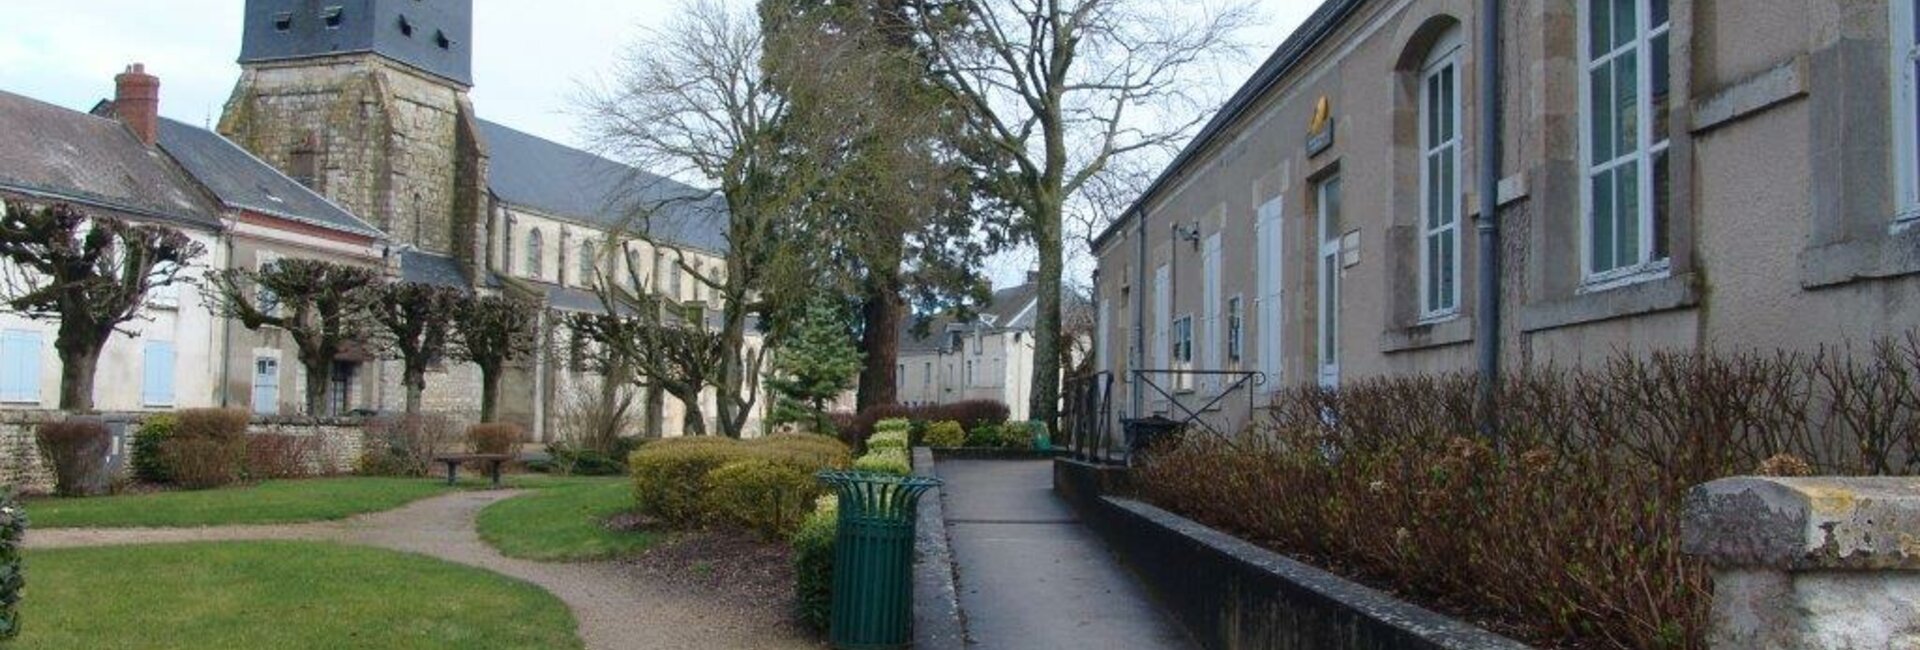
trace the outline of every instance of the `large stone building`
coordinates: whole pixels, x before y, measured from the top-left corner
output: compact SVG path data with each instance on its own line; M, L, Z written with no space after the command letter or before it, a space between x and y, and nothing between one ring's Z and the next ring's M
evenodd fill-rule
M602 309L589 287L606 274L638 283L691 309L711 310L714 293L688 269L713 278L725 254L724 209L685 185L478 118L470 98L473 4L465 0L429 3L401 0L318 3L299 0L248 0L240 61L243 71L219 124L221 133L380 228L398 249L399 273L410 279L439 282L478 292L515 292L538 298L551 310L543 321L543 352L533 361L513 370L502 399L502 419L524 423L538 437L551 438L563 399L596 380L551 351L566 344L553 313ZM451 366L429 377L425 403L432 410L469 411L478 401L477 369ZM682 406L655 393L649 400L649 420L662 435L679 433ZM382 394L398 395L398 368L388 366Z
M1496 342L1499 366L1581 363L1622 350L1809 349L1906 332L1920 319L1920 161L1914 0L1763 2L1724 0L1513 0L1489 16L1472 0L1328 0L1274 53L1123 219L1097 238L1098 366L1130 379L1134 370L1238 369L1266 374L1265 390L1306 382L1334 383L1388 374L1476 369L1478 350ZM1131 380L1115 391L1115 411L1136 414L1174 410L1151 389ZM1494 272L1481 273L1478 227L1495 228L1501 242ZM1496 72L1484 74L1489 42L1498 44ZM1489 109L1497 109L1497 129L1483 128ZM1481 155L1496 152L1496 172Z

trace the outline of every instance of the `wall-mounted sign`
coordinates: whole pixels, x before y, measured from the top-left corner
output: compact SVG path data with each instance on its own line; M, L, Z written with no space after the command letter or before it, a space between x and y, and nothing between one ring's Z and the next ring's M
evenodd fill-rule
M1306 144L1307 154L1311 156L1320 154L1332 146L1334 142L1335 123L1331 113L1331 102L1324 94L1317 101L1313 118L1309 126L1309 131Z

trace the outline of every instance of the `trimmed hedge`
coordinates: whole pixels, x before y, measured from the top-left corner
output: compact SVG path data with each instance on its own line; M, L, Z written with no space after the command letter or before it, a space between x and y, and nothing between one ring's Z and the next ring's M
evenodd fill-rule
M916 406L886 405L871 407L856 414L837 413L829 415L841 439L851 447L861 448L869 437L878 430L878 425L882 420L903 419L908 421L910 429L915 436L922 434L926 423L951 420L960 423L964 431L979 426L1006 422L1010 416L1010 410L1005 403L993 400L967 400L949 404Z
M906 451L902 449L877 449L855 460L852 468L861 471L905 476L911 474L911 464Z
M831 616L833 571L837 528L837 503L832 496L820 498L816 507L801 523L791 539L796 583L796 600L800 620L807 626L819 632L825 632L829 627Z
M247 429L252 416L246 409L228 408L194 408L174 412L175 430L159 442L160 460L170 481L190 489L214 488L232 484L240 479L246 462Z
M24 571L22 563L22 546L29 523L27 515L18 502L11 487L0 487L0 642L16 637L20 630L19 606L24 586Z
M731 462L711 471L705 479L712 489L706 494L706 511L712 520L752 530L772 540L792 534L811 509L814 501L826 491L810 469L796 463L756 458Z
M933 447L960 447L966 443L966 433L962 425L955 421L948 420L933 423L927 427L923 437L923 442L927 445Z
M717 488L712 475L720 469L735 462L757 460L787 467L812 479L812 474L822 469L847 467L850 453L844 445L830 437L811 434L780 434L747 441L705 436L665 439L645 444L631 455L628 461L640 512L675 525L690 525L743 519L738 514L724 515L714 509L715 503L706 497ZM763 498L771 498L767 492L761 492Z
M144 419L136 430L131 441L131 466L134 477L139 481L156 484L168 483L172 481L171 473L162 457L162 447L164 442L178 432L178 419L171 414L157 414Z

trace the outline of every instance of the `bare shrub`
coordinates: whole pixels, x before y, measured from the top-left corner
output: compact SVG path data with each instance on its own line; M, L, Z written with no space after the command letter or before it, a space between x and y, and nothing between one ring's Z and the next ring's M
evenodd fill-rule
M255 479L279 479L309 477L315 474L320 450L320 436L271 433L250 435L247 440L245 470L248 477Z
M482 423L474 425L468 429L467 435L469 450L478 454L512 454L525 437L525 430L517 424L507 423Z
M611 390L582 390L569 393L561 406L558 422L558 433L561 440L574 449L609 454L624 446L620 439L639 435L645 428L636 400L630 391L615 388Z
M409 416L375 418L366 423L366 446L357 464L357 472L369 475L422 476L428 474L434 456L455 450L460 443L462 427L458 421L444 414L422 413Z
M74 418L59 422L49 422L38 425L35 434L36 442L42 455L50 460L55 479L55 493L64 496L92 496L104 492L108 486L106 466L107 455L111 444L111 435L105 425L98 420Z
M1842 347L1809 354L1654 354L1642 357L1617 356L1597 366L1569 371L1535 367L1507 375L1497 393L1499 436L1490 440L1476 436L1476 379L1466 374L1385 378L1342 384L1337 391L1307 385L1282 391L1262 421L1230 437L1191 435L1150 459L1140 473L1143 496L1162 506L1285 551L1314 558L1414 597L1473 613L1539 643L1580 647L1703 648L1710 589L1708 572L1679 551L1679 529L1685 491L1696 484L1743 473L1872 475L1920 473L1915 383L1920 377L1920 345L1913 336L1879 343L1860 355Z

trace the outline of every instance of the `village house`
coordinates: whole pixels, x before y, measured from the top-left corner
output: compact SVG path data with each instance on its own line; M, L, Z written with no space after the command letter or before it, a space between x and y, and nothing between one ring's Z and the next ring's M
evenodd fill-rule
M1505 1L1496 16L1469 0L1328 0L1258 70L1124 216L1097 238L1097 367L1115 373L1114 412L1125 417L1178 412L1171 399L1203 403L1232 384L1181 377L1199 369L1259 372L1261 394L1307 381L1328 385L1383 375L1589 362L1624 350L1805 350L1906 332L1920 316L1920 132L1914 0L1755 2L1700 0ZM1219 415L1243 422L1249 410L1237 405Z
M989 303L970 319L960 320L947 313L930 318L926 323L925 336L918 336L913 318L902 324L896 374L898 401L911 406L943 404L969 400L991 400L1006 404L1014 421L1027 419L1034 357L1033 328L1037 304L1037 286L1030 277L1027 283L994 292Z

